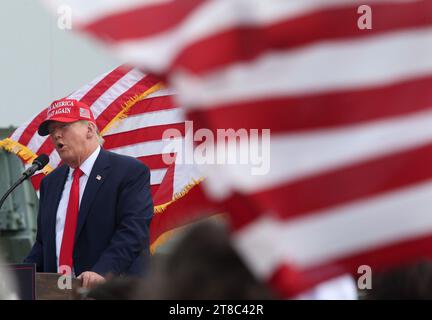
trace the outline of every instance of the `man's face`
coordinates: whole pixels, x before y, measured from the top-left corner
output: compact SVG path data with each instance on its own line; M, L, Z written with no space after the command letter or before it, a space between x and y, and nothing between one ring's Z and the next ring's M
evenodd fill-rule
M70 123L64 123L53 121L49 124L48 128L51 139L62 160L67 164L72 167L78 166L82 163L81 159L86 156L86 152L88 129L88 124L78 121Z

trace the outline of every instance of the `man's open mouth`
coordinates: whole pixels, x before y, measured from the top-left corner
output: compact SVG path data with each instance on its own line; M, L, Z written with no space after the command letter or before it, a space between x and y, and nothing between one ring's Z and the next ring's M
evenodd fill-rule
M65 145L61 143L57 143L57 148L58 150L62 150L64 146Z

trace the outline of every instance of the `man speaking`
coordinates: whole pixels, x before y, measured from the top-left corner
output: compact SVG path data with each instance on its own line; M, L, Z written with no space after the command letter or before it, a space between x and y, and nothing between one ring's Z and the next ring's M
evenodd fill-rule
M92 113L89 107L83 103L73 99L62 99L53 102L48 109L46 120L38 127L38 133L42 136L49 135L64 164L53 171L42 180L40 188L40 198L36 241L24 262L37 264L37 272L57 272L64 273L70 271L83 281L83 287L89 287L104 280L106 274L121 275L138 275L143 272L149 255L149 226L153 213L153 204L149 188L150 180L150 173L148 168L136 159L106 151L100 147L103 140L100 136Z

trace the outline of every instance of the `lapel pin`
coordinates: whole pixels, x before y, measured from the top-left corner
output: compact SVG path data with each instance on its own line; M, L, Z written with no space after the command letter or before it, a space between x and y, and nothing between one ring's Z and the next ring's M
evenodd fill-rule
M99 182L102 178L100 175L97 175L96 178Z

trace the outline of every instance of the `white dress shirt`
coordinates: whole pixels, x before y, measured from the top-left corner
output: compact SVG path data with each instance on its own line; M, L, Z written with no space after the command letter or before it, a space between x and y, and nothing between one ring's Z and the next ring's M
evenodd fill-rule
M69 197L73 179L73 173L75 169L69 167L69 172L66 180L62 194L57 211L56 218L56 245L57 267L58 272L59 270L59 259L61 246L65 223L66 216ZM81 203L82 195L83 195L89 176L100 151L100 146L98 146L96 150L81 164L80 168L83 174L80 178L79 183L79 206Z

